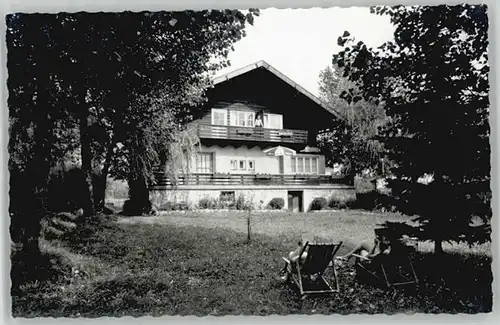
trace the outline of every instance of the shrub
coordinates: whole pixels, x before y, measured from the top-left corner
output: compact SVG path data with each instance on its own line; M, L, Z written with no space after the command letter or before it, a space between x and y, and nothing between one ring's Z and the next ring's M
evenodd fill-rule
M357 193L365 193L370 192L376 190L376 181L371 178L356 177L354 180L354 186L356 190Z
M165 203L161 205L158 209L159 210L167 211L171 211L188 210L189 208L188 204L185 202L178 202L180 203L174 202L165 202Z
M322 210L324 209L328 206L327 201L325 198L321 197L314 199L311 204L311 210Z
M80 217L83 215L83 211L84 210L80 209L74 213L68 212L62 212L48 216L42 219L41 223L43 236L47 239L62 238L66 238L74 233L78 225L82 221Z
M393 211L393 212L397 210L397 203L395 199L389 195L383 194L375 191L364 193L358 193L356 197L356 201L351 204L352 208L361 209L372 211L382 210L387 211Z
M344 209L348 208L348 202L339 200L334 200L334 199L330 201L328 205L330 208L337 209Z
M283 198L273 198L268 204L269 208L273 209L274 210L278 210L283 209L285 203Z
M150 200L146 198L147 199L129 199L124 202L122 212L120 213L121 215L130 216L150 214L152 212L153 208Z
M247 210L252 208L253 206L251 201L247 201L243 195L241 195L237 198L236 203L236 209L239 210Z
M174 210L183 211L189 210L189 206L187 202L179 202L175 204L174 205Z
M217 200L214 199L209 197L204 197L200 199L198 203L198 208L201 209L215 209L217 208L219 204L218 204Z

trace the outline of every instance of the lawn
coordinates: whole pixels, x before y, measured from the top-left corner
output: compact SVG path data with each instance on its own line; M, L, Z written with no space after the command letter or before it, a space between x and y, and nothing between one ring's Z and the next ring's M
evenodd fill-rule
M345 241L340 253L344 253L358 240L371 236L377 223L403 217L394 215L349 211L340 212L296 214L278 213L253 213L251 242L247 242L245 213L238 212L203 212L171 213L163 216L122 218L83 229L69 241L42 241L42 247L47 257L47 269L55 270L47 280L18 285L13 276L13 314L20 317L41 316L78 316L205 315L250 314L256 315L310 313L333 313L458 312L472 313L490 311L492 303L490 258L485 247L469 251L463 249L452 251L438 260L425 253L419 255L416 266L421 282L419 286L387 291L358 279L349 265L339 267L341 292L333 295L313 297L301 301L293 288L282 283L276 278L281 265L280 258L295 247L297 240L302 237L326 241ZM21 268L18 264L14 254L12 268Z

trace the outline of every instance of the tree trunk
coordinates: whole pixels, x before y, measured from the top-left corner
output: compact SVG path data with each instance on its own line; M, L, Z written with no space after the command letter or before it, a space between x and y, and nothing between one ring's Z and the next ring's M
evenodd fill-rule
M80 119L79 123L80 129L81 154L82 158L82 171L84 175L84 179L86 186L86 190L83 209L84 213L84 217L89 217L95 214L94 204L94 200L92 176L92 163L91 142L91 138L89 132L89 123L88 121L89 115L87 107L82 107L82 114L80 114Z
M139 177L135 177L129 178L128 182L129 188L129 200L124 204L123 213L127 215L140 215L146 213L150 213L152 209L152 205L149 199L149 190L147 186L146 179L140 175Z
M105 196L107 184L107 179L111 165L113 157L113 151L115 143L114 142L114 138L113 136L107 148L106 157L104 165L100 175L96 175L94 179L93 189L94 199L94 206L96 211L103 211L105 208Z
M95 212L101 212L104 210L105 206L105 194L107 182L107 173L102 172L100 175L94 175L93 180L92 188L93 192L93 198L94 208Z
M27 178L22 177L27 181L23 185L26 189L25 205L22 209L21 215L17 216L25 219L22 224L24 229L22 237L24 256L29 263L34 263L41 255L39 244L39 240L41 228L41 221L47 213L48 186L51 160L52 134L53 124L47 111L44 111L42 116L35 118L37 124L35 132L33 156L27 165ZM46 110L46 108L39 107L40 110Z
M435 242L435 247L434 251L435 255L441 255L445 252L443 250L442 243L443 241L440 239L436 239Z

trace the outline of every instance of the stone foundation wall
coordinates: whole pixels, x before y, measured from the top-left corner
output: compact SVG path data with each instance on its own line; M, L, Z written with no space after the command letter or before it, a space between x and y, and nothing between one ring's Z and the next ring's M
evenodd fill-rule
M222 191L234 191L236 200L241 194L247 200L251 201L256 209L267 209L270 201L274 198L282 198L285 204L284 209L288 209L288 191L302 191L303 195L303 207L305 211L309 211L312 201L316 198L323 197L329 202L333 200L341 202L345 202L355 200L356 196L354 187L339 187L337 188L327 188L317 189L311 188L307 189L281 189L267 189L263 188L253 189L188 189L166 190L152 190L150 193L150 198L155 208L160 210L169 203L187 203L190 208L196 208L201 199L206 198L218 200Z

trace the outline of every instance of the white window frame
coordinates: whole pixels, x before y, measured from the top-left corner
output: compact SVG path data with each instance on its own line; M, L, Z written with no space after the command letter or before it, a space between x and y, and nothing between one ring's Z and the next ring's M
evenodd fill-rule
M303 158L304 164L304 173L309 174L311 173L311 157L305 157Z
M264 124L264 128L273 129L283 129L283 115L280 114L264 113L263 124ZM274 118L274 122L279 121L276 123L272 123L271 125L270 121Z
M214 173L214 153L212 152L199 152L196 156L196 172L199 173L209 174ZM208 164L208 166L201 165L202 161ZM200 159L203 157L208 157L208 161L207 159Z
M250 171L255 171L255 160L248 160L248 164L247 164L249 172Z
M239 160L238 163L238 169L240 170L244 170L242 171L246 170L246 160ZM241 167L241 163L243 163L243 167Z
M314 174L319 174L319 157L311 157L311 173ZM313 161L317 161L316 162L314 165ZM312 167L314 166L315 168Z
M318 175L319 173L319 157L317 156L293 156L295 157L291 157L291 173L293 174L297 174ZM305 163L306 159L309 160L309 172L306 171L306 165ZM301 167L301 171L299 171L299 167ZM300 161L301 163L298 162ZM312 167L314 166L315 168Z
M238 170L238 160L234 160L234 159L230 161L230 166L231 170Z
M227 124L227 115L228 113L227 109L218 109L212 108L211 113L211 121L212 125L221 125L226 126ZM223 114L223 124L216 124L216 120L215 118L216 114Z
M230 114L230 122L229 122L231 126L244 127L254 127L255 115L255 113L250 111L245 111L231 110L229 114Z
M304 157L297 157L296 160L296 172L299 174L304 174L304 165L303 160L304 162ZM299 163L300 160L300 165Z

